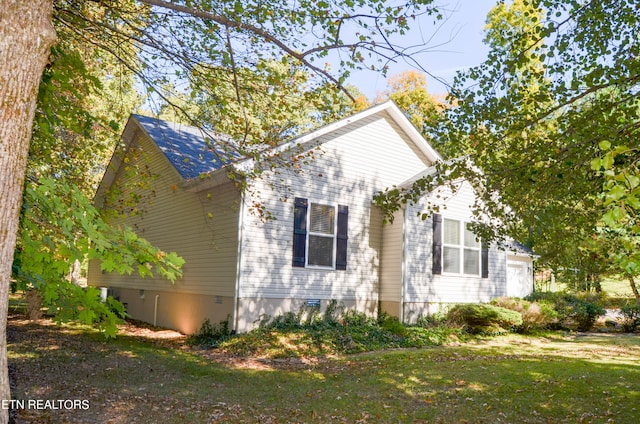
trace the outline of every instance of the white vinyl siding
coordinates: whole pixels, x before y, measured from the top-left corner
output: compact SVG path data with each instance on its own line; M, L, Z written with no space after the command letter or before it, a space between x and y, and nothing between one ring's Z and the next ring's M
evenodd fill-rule
M240 197L232 183L217 187L214 192L193 193L183 190L180 186L182 180L168 160L147 137L138 133L130 147L130 152L115 176L114 185L120 185L120 193L114 197L107 196L103 208L107 210L119 210L120 201L131 197L141 199L135 206L139 213L132 215L122 215L109 221L112 226L129 225L139 234L164 251L175 251L184 258L183 277L173 284L159 277L141 279L137 274L123 275L101 272L97 260L90 265L89 283L93 285L153 290L167 290L172 292L229 296L234 296L235 290L237 255L238 212L237 207ZM148 175L143 175L140 169L148 170Z
M489 301L493 297L506 295L506 253L493 244L489 249L489 278L481 278L479 265L475 275L466 275L462 273L447 273L443 271L442 275L433 275L432 270L433 260L432 255L433 235L431 218L421 219L422 213L431 216L432 211L427 208L427 203L440 202L444 220L448 219L460 222L470 222L473 218L471 208L475 199L475 193L469 184L464 181L455 195L451 196L447 189L427 195L416 205L407 205L407 219L407 246L405 252L407 256L407 282L405 298L407 302L422 303L456 303ZM464 247L458 247L459 255L463 255L460 251ZM459 234L465 234L461 227ZM445 231L443 227L443 240Z
M403 225L404 215L401 209L394 214L394 222L384 225L382 229L382 249L383 253L381 261L380 278L380 300L400 302L402 294L402 277L403 270L402 266L404 242L403 233Z
M312 150L315 156L300 172L287 168L279 169L275 172L265 172L261 178L251 181L246 204L263 203L276 219L266 222L248 210L243 220L242 273L240 280L240 298L297 298L361 302L378 301L381 219L372 220L372 198L375 193L391 186L399 184L426 168L430 163L388 115L383 112L362 119L355 125L348 125L323 136L319 147ZM329 205L345 205L349 206L348 239L348 264L345 272L332 269L291 267L292 255L294 196Z

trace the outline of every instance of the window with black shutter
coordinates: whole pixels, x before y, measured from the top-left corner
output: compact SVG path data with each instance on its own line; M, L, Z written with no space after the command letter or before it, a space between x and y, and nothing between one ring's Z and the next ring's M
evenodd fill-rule
M348 224L348 207L341 205L337 206L326 204L310 202L306 199L295 198L294 223L293 250L293 267L302 267L331 268L345 271L347 266Z

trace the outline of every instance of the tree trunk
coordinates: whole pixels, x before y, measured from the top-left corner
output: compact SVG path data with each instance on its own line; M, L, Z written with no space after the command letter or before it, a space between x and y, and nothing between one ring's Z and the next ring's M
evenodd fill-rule
M55 40L55 31L51 22L53 0L0 0L0 401L10 400L10 389L8 380L6 331L9 287L14 252L16 241L27 157L36 104L39 83L50 52L50 48ZM8 423L8 410L0 408L0 423Z
M630 284L630 286L635 297L636 301L640 303L640 294L634 280L633 276L629 275L627 275L628 280Z

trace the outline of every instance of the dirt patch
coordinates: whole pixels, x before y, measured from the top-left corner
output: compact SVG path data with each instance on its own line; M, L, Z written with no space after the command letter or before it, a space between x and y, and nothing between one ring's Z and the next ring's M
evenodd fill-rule
M184 349L188 347L186 343L188 336L174 330L166 329L159 327L155 327L140 321L136 321L130 320L118 326L118 337L129 337L150 343L157 346L172 348Z
M187 344L188 336L175 331L152 326L144 322L131 320L119 326L119 337L132 337L156 345L188 351L209 361L229 367L240 369L267 370L271 369L288 370L295 370L315 368L326 362L331 357L273 358L237 356L218 349L207 349Z
M288 358L243 357L231 355L225 352L213 349L209 350L204 350L196 348L188 348L192 352L206 359L211 362L219 363L228 367L239 369L268 370L298 370L313 369L327 363L331 357Z

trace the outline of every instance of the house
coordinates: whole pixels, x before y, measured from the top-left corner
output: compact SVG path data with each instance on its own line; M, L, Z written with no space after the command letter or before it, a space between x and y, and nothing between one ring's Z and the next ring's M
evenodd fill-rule
M423 219L428 198L439 195L434 192L398 211L393 224L383 224L382 213L372 202L373 196L386 188L400 185L429 171L441 157L391 101L326 126L272 149L273 157L291 158L304 151L315 157L297 160L298 166L276 166L265 169L260 178L240 182L237 171L258 165L249 159L226 161L217 160L201 130L133 114L122 135L123 150L113 157L97 192L96 205L104 210L116 212L110 222L114 225L127 224L163 250L175 251L185 259L183 278L173 284L163 280L102 272L97 261L90 263L88 279L90 285L105 287L126 305L129 316L186 333L195 333L206 318L216 323L229 318L231 327L240 332L250 330L262 317L273 316L309 305L324 307L331 300L374 316L379 309L408 322L451 303L487 301L501 295L523 296L533 291L532 256L524 249L502 249L497 245L483 246L467 228L475 195L472 187L463 180L457 193L446 200L446 208Z

